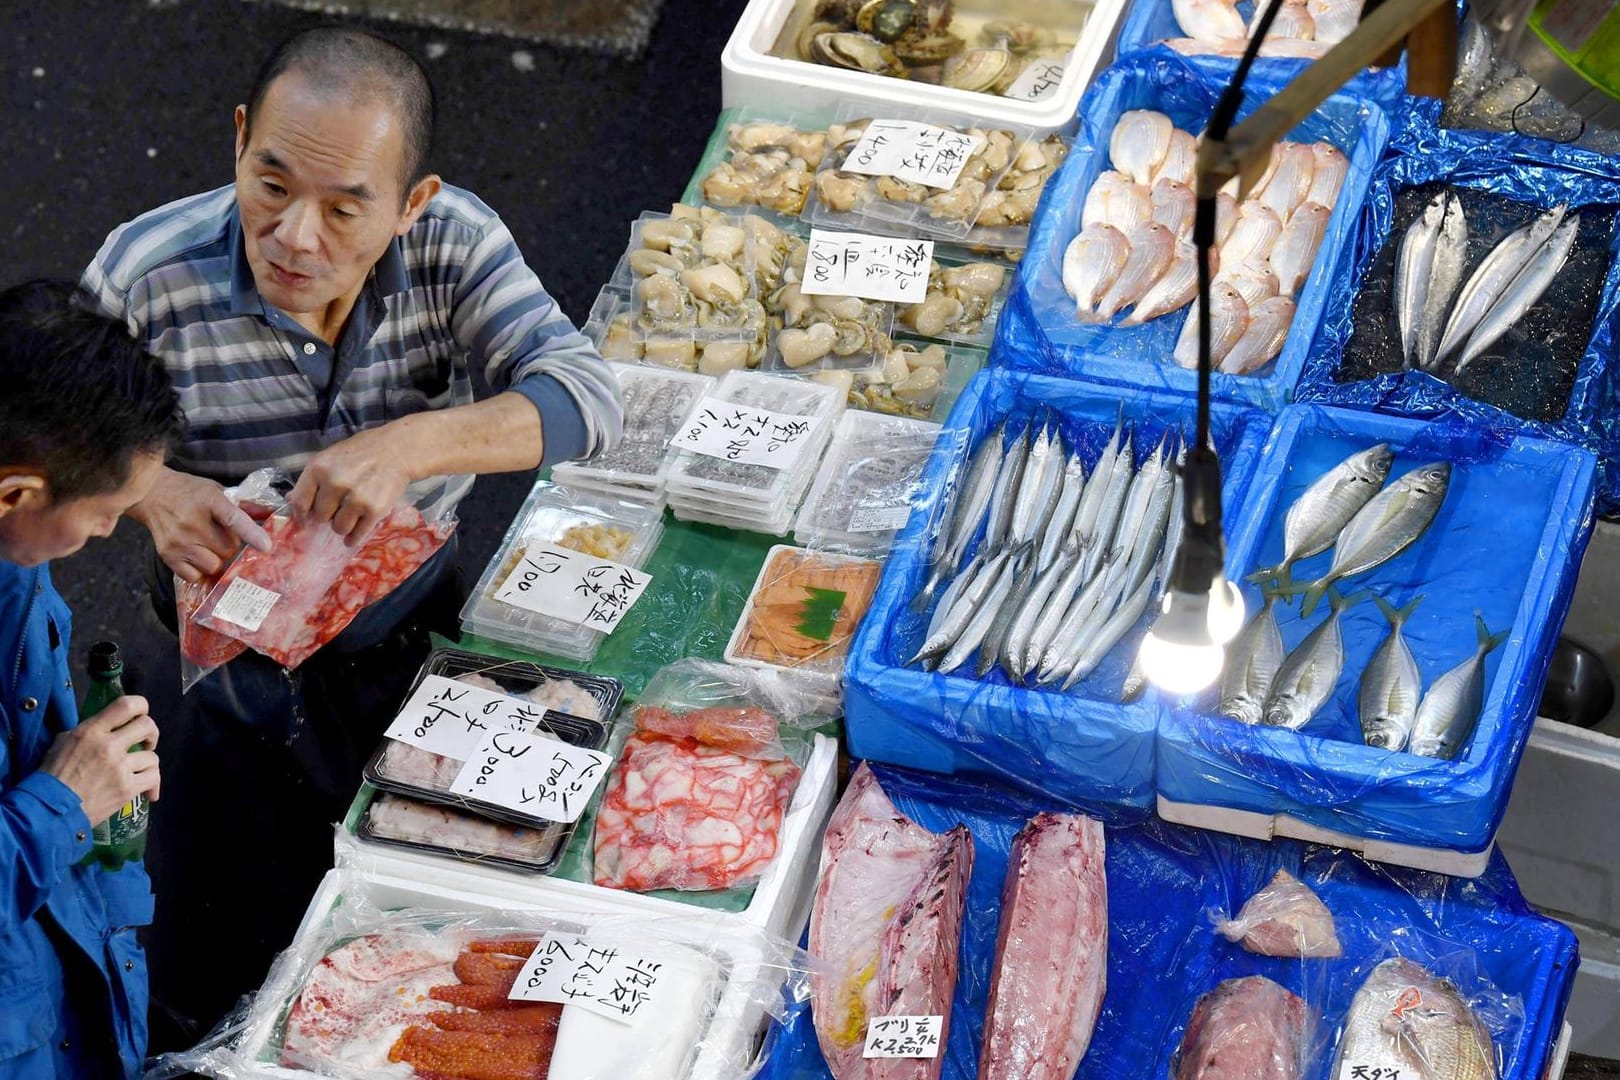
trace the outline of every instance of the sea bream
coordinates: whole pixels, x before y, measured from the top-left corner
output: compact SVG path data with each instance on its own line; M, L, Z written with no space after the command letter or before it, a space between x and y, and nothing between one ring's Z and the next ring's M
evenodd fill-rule
M1491 1035L1454 983L1405 958L1397 957L1379 963L1354 996L1336 1053L1331 1080L1354 1080L1374 1073L1418 1080L1497 1080L1496 1053Z
M1352 454L1310 484L1288 509L1284 524L1284 555L1278 566L1261 569L1252 576L1252 580L1275 579L1285 588L1289 586L1291 568L1294 563L1328 550L1351 520L1382 488L1388 476L1394 455L1387 444L1381 443Z
M1267 885L1248 899L1233 919L1216 921L1216 931L1228 940L1242 945L1248 952L1271 957L1300 958L1331 958L1341 956L1342 950L1332 914L1313 891L1284 869L1279 869Z
M1484 658L1507 638L1509 630L1492 636L1481 616L1476 615L1478 645L1472 657L1437 678L1418 705L1407 750L1414 755L1451 760L1466 746L1478 722L1484 694Z
M1108 929L1104 829L1099 821L1085 816L1042 813L1031 818L1013 841L1008 865L978 1080L1070 1080L1086 1052L1101 1008L1106 986Z
M1381 490L1357 512L1340 534L1335 545L1332 564L1326 575L1309 585L1302 602L1302 614L1308 615L1327 588L1336 582L1365 572L1384 563L1404 551L1423 535L1439 514L1449 488L1451 469L1449 461L1415 467Z
M809 930L809 952L820 962L812 971L812 1016L823 1056L835 1080L938 1080L946 1055L930 1059L863 1059L862 1051L870 1018L892 1015L943 1015L941 1043L947 1039L957 971L962 909L973 860L972 835L960 824L943 835L928 831L898 812L864 762L856 771L829 821L822 845L819 875Z
M1172 1080L1301 1080L1307 1051L1307 1008L1303 1000L1275 982L1259 975L1226 980L1199 1000L1189 1020L1172 1067Z

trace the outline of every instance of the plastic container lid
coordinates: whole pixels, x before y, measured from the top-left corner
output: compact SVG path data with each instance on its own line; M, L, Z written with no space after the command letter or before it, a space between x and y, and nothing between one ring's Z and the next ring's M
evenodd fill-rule
M841 417L812 487L794 523L794 538L807 548L873 557L886 554L915 504L924 496L920 478L942 430L938 423L852 410Z
M640 487L656 492L663 490L668 468L676 453L668 444L697 401L713 391L718 381L712 377L653 367L617 363L611 366L622 388L625 406L624 434L616 446L583 461L557 464L552 475L559 483Z

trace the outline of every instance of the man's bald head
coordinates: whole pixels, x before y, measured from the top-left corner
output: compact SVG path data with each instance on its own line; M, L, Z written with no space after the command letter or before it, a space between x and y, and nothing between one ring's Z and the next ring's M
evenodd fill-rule
M314 90L357 101L385 100L396 106L404 138L404 149L401 187L406 193L429 172L428 161L434 137L436 99L425 69L412 55L396 45L367 33L343 27L325 27L303 31L280 43L262 65L256 77L246 107L246 128L248 132L272 84L283 74L296 73Z

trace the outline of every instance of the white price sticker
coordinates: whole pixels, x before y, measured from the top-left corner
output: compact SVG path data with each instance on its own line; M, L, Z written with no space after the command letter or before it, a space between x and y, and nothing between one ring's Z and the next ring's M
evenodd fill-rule
M1066 70L1066 60L1042 60L1029 63L1006 91L1005 98L1035 102L1044 101L1056 95L1062 83Z
M604 633L611 633L651 582L649 573L571 549L545 544L530 544L524 551L517 564L494 594L495 600Z
M984 137L913 121L878 119L871 121L841 167L843 171L864 175L887 176L933 188L949 188L955 185L970 157L984 145Z
M890 1058L933 1059L939 1055L944 1019L942 1015L874 1017L869 1022L863 1053L864 1058Z
M669 443L676 448L724 460L788 471L797 464L823 421L821 417L777 413L705 396L680 431Z
M899 506L858 506L852 513L848 531L857 533L894 531L904 527L909 518L911 508L908 504Z
M509 996L512 1000L553 1002L580 1008L614 1020L629 1023L641 1013L655 1014L660 981L664 972L664 963L635 955L602 941L590 941L573 934L548 933L544 936L515 980Z
M541 728L546 709L532 702L505 695L440 675L429 675L422 681L385 733L386 737L457 761L466 761L484 738L492 731L532 732Z
M933 240L903 239L812 229L801 290L806 295L839 295L906 304L920 303L926 298L934 248Z
M546 820L569 823L576 821L607 771L612 758L601 752L573 746L542 735L502 730L485 733L471 752L450 787L451 792Z
M233 580L212 610L213 617L240 627L250 632L258 631L274 605L281 599L282 595L241 578Z

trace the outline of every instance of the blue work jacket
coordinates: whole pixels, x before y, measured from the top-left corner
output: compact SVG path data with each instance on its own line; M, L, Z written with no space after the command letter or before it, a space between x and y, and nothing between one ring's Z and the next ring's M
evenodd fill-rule
M25 569L0 560L0 1080L32 1080L138 1076L146 1047L147 974L134 928L150 922L153 903L148 876L140 864L127 864L115 873L80 862L91 850L91 826L74 791L38 768L54 737L79 722L68 667L70 616L45 567Z

